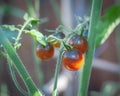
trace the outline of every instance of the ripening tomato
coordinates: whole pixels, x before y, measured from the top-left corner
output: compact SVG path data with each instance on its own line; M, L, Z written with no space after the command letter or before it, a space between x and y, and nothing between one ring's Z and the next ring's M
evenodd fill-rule
M36 50L36 53L38 57L42 60L46 60L50 59L53 55L54 53L54 49L52 45L48 43L46 46L44 46L40 44L39 45Z
M84 54L78 50L76 49L70 49L72 50L67 50L67 51L63 53L62 59L62 63L66 69L73 71L79 70L83 65L84 63Z
M63 39L65 36L66 35L62 32L56 32L58 33L54 33L53 36L57 37L55 38Z
M59 48L61 43L60 40L51 40L51 42L50 42L53 46L54 47ZM63 39L65 36L66 35L62 32L57 32L59 33L55 33L52 35L59 39Z
M87 51L88 47L88 43L86 39L86 38L83 37L78 35L74 35L69 39L68 44L70 45L77 49L83 53L85 53Z

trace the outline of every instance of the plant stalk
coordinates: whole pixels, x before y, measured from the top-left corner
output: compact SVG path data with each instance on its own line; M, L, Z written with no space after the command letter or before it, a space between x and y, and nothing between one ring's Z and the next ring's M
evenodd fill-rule
M56 96L57 94L57 86L58 76L60 68L61 61L62 57L63 49L65 47L61 46L59 50L59 57L58 57L55 71L55 75L54 78L55 76L54 81L54 85L53 89L52 96Z
M17 45L19 42L20 38L22 34L22 32L24 29L28 24L31 20L28 20L28 21L24 23L24 24L20 30L16 39L14 44L15 50L17 46Z
M29 92L29 95L32 96L42 96L42 93L41 93L33 82L30 76L26 70L26 69L23 64L16 52L14 48L12 46L9 41L5 36L1 28L0 29L0 41L1 43L5 49L8 55L12 61L17 70L19 74L23 80L25 84L26 85Z
M13 81L17 88L23 95L28 96L28 92L23 89L18 82L16 76L15 75L13 63L9 57L8 55L7 58L7 59L10 71L12 78Z
M102 1L103 0L92 0L92 7L91 11L90 24L89 30L88 39L89 48L85 56L85 63L82 70L81 75L79 89L78 96L87 96L87 94L89 83L91 73L92 65L92 61L95 49L96 39L97 38L96 35L97 34L96 29L97 22L99 19L101 11Z

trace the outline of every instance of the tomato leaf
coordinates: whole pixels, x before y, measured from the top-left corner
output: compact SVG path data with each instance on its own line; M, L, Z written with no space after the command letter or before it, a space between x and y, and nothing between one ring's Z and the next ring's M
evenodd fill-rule
M45 36L44 37L42 33L38 31L33 29L33 30L28 31L27 33L29 34L34 38L36 38L34 39L40 43L45 46L46 45L46 41Z
M40 18L42 19L31 17L26 13L25 14L23 17L24 20L26 21L30 20L30 24L29 22L28 27L32 27L38 25L36 24L41 24L47 22L49 20L46 18Z
M107 9L105 13L98 22L97 26L96 27L97 36L95 37L97 37L96 40L96 46L98 46L104 43L109 36L113 31L118 24L120 24L120 6L114 6L110 7L109 9Z
M6 30L15 31L18 29L14 26L16 25L1 25L2 30Z

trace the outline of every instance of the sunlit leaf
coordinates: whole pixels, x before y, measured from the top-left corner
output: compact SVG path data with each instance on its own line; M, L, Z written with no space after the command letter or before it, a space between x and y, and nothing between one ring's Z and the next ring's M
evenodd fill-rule
M34 39L43 45L46 45L46 41L45 38L42 33L36 30L31 30L26 33L30 34L33 38L36 38Z
M96 44L98 46L104 43L109 36L111 34L118 24L120 24L120 6L113 6L111 7L107 10L106 11L104 15L103 15L98 23L96 30L97 34L97 38L95 39L97 39Z

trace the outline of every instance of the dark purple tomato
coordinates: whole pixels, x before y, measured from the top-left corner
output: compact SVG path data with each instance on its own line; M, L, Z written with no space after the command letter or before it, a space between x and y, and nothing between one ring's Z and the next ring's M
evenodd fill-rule
M79 50L80 52L85 53L87 51L88 47L88 43L85 37L83 37L78 35L74 35L69 39L68 44L72 46L74 47L72 48L75 48Z
M52 57L54 54L54 49L52 45L48 43L46 46L44 46L40 44L39 45L36 50L36 53L39 59L43 60L47 60L51 58L52 58Z
M65 34L61 32L57 32L59 33L55 33L52 35L59 39L63 39L65 36ZM53 46L54 47L55 47L59 48L61 43L60 40L55 40L54 42L54 40L50 42Z
M84 57L83 53L79 51L76 49L70 49L72 50L68 50L63 53L62 59L62 63L66 69L73 71L79 70L83 65L84 63Z

